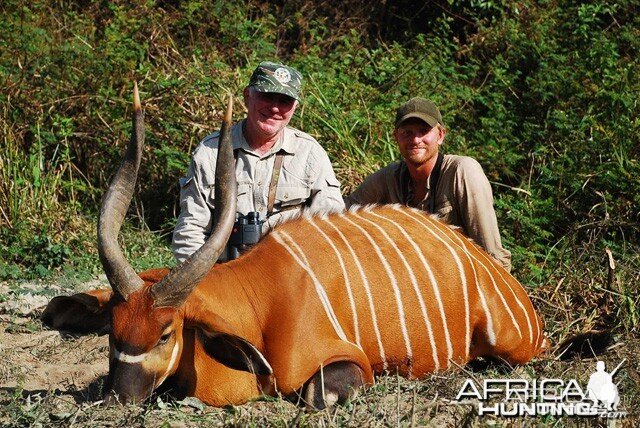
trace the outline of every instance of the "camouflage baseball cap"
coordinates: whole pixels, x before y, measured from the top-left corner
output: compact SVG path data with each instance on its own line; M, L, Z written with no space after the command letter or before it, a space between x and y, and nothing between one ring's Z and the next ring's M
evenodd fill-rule
M285 65L267 61L260 63L253 73L248 86L253 87L259 92L284 94L293 98L299 101L299 93L303 78L300 72L293 68Z
M418 97L415 97L404 103L401 107L397 109L395 122L395 126L397 129L404 120L411 118L419 118L433 127L438 123L443 126L444 126L441 114L437 106L430 100Z

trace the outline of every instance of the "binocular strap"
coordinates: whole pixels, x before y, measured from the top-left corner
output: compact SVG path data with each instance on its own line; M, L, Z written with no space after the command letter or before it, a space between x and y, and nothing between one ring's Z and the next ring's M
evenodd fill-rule
M269 189L268 199L267 214L267 219L273 212L277 185L282 165L284 154L281 150L275 154L274 166Z

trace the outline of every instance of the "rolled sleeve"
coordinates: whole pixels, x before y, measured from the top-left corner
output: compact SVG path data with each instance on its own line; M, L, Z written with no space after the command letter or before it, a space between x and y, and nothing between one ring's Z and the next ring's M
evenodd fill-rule
M180 213L173 233L172 248L174 256L178 262L182 262L201 247L208 237L211 226L212 217L210 208L207 203L204 190L200 182L194 162L192 161L186 176L180 179Z

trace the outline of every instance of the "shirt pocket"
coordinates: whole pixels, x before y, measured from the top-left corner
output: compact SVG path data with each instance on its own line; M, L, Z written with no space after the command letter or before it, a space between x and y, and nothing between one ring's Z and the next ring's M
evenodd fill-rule
M302 186L309 187L309 181L305 173L301 168L301 165L296 165L291 162L287 165L283 165L280 177L278 181L278 185L287 186Z
M237 189L237 203L236 208L237 212L246 214L250 212L257 211L253 202L254 195L252 194L253 190L253 185L249 182L239 182Z
M297 206L305 203L309 198L311 194L311 189L309 184L305 177L304 173L294 166L290 164L283 167L277 185L274 205L278 209L282 209Z
M237 197L238 211L240 211L241 204L244 207L248 203L243 203L245 200L250 199L251 183L249 182L237 182ZM215 210L215 183L203 183L204 192L205 196L205 201L211 210Z
M310 193L310 188L307 186L302 184L294 185L289 184L287 185L281 185L279 184L276 190L275 206L281 209L301 205L305 203L309 199Z

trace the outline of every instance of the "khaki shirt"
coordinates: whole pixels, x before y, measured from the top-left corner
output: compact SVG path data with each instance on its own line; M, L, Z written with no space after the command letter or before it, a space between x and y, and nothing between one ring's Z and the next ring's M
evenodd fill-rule
M474 158L452 155L444 155L436 190L435 213L442 221L462 228L463 232L481 246L503 266L507 271L511 270L511 253L502 247L493 201L491 186L480 165ZM404 160L392 164L372 174L350 195L345 198L346 205L378 203L382 204L399 203L428 211L428 203L431 190L427 181L427 192L424 200L417 204L412 202L409 171Z
M282 137L269 152L261 155L253 151L245 139L242 130L242 121L232 126L232 144L236 154L237 202L237 212L244 214L254 211L260 212L260 219L267 220L263 225L263 235L276 224L294 217L304 208L312 212L342 211L344 207L339 185L326 152L312 136L287 126ZM195 150L186 176L180 179L180 202L181 210L173 235L173 253L180 263L202 246L210 234L212 225L212 213L215 208L214 184L219 132L206 137ZM267 219L268 194L274 166L275 154L280 151L284 154L283 161L277 185L273 214Z

